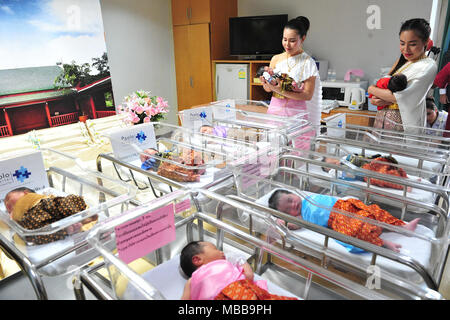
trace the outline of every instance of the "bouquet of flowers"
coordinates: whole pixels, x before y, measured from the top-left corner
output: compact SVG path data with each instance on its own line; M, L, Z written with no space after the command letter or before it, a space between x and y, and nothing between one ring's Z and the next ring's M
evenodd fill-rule
M152 122L156 122L162 120L169 111L168 103L162 97L156 96L152 96L150 91L135 91L130 95L125 97L123 104L118 106L118 113L121 114L125 113L127 116L124 120L125 123L130 124L136 124Z

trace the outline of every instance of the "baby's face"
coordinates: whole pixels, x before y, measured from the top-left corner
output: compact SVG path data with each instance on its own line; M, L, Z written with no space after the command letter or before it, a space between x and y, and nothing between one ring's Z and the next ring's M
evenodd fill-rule
M18 200L26 194L27 193L21 192L12 192L6 197L4 201L5 205L7 211L10 215L11 216L15 205Z
M209 126L203 126L200 128L200 132L204 134L211 134L209 135L213 134L213 128Z
M433 124L435 120L437 116L437 115L436 111L428 109L426 111L426 115L428 124L430 124L431 126L432 122Z
M280 211L288 214L292 216L301 216L302 200L298 195L292 194L283 194L280 198L278 204L278 211Z
M327 158L326 157L325 162L331 164L340 165L340 159L331 158Z
M225 256L223 252L217 249L217 247L213 244L209 242L202 242L203 250L203 252L199 254L203 260L204 264L206 264L213 261L225 259Z

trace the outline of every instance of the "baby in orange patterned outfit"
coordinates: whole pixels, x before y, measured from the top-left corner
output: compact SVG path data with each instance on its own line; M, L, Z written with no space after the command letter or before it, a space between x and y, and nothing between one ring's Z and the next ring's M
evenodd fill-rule
M324 227L328 227L336 231L371 243L380 246L384 246L398 252L400 251L401 245L389 241L383 240L379 237L382 232L382 228L354 218L332 211L326 209L313 204L315 203L327 208L331 208L356 214L363 217L372 219L392 225L399 226L411 231L415 230L420 219L418 218L407 223L394 217L386 211L382 209L376 204L366 205L361 201L357 199L351 198L345 200L326 195L315 194L311 195L304 199L289 191L280 189L274 192L269 200L269 207L282 212L295 216L300 217L304 220L320 225ZM300 228L293 224L288 224L288 228L293 229Z

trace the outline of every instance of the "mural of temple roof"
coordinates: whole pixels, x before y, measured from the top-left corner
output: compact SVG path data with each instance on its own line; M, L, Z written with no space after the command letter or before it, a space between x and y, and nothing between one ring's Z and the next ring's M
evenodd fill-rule
M0 106L24 103L31 101L46 99L50 99L73 94L77 91L69 85L63 87L59 89L56 87L54 82L57 76L61 74L64 70L60 67L56 65L54 66L50 66L23 68L0 70Z
M11 95L15 94L56 89L54 82L57 76L61 74L63 70L60 66L54 65L56 66L49 66L35 67L11 69L0 70L0 96L5 95Z
M66 96L75 94L77 93L76 89L67 88L67 89L58 90L54 91L34 92L24 95L20 95L1 97L0 95L0 106L14 105L19 104L23 104L29 102L53 99Z

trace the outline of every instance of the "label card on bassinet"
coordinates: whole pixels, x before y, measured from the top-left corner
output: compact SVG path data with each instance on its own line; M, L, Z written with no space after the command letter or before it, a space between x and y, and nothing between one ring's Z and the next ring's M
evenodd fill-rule
M213 108L214 120L228 120L232 121L236 120L236 105L234 100L230 99L221 101L218 102L213 104Z
M213 126L213 110L209 107L197 107L199 108L188 109L183 111L182 126L190 129L194 129L194 131L200 131L200 128L204 125Z
M49 187L47 175L44 164L43 157L41 152L34 152L29 154L14 158L3 160L0 161L0 198L2 202L7 193L12 190L21 187L26 187L36 191L38 191Z
M175 240L176 234L174 216L174 203L152 211L144 215L123 224L115 228L116 242L119 258L127 264L150 253Z
M126 162L130 162L139 159L139 155L143 150L151 148L157 149L156 139L153 124L149 123L135 125L131 127L115 131L109 134L112 148L114 155L119 159Z
M333 137L339 137L344 138L345 136L346 119L346 115L345 113L341 113L339 114L333 115L324 119L325 122L327 127L327 135Z

